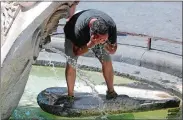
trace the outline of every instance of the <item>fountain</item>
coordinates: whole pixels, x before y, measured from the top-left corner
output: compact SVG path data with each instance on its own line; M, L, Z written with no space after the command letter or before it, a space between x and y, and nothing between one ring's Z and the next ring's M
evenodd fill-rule
M115 85L115 87L121 96L115 102L113 101L106 101L104 95L106 90L105 85L92 83L93 78L88 77L87 74L79 69L101 72L101 67L95 58L87 57L89 56L80 57L77 68L78 73L78 77L81 81L75 84L80 84L80 87L76 88L77 101L73 109L69 109L72 114L65 114L65 111L62 111L62 106L54 105L54 102L48 102L51 95L55 94L56 99L65 94L66 85L60 82L56 72L57 67L65 67L65 64L67 56L64 55L63 48L59 51L52 46L48 48L44 45L48 42L52 41L50 44L54 43L54 37L50 38L48 35L58 26L58 23L61 18L67 18L69 7L73 2L24 2L20 3L14 2L2 2L2 18L1 51L2 51L1 58L1 70L2 68L1 78L2 82L1 86L1 119L7 119L12 115L17 119L21 119L33 115L28 109L23 115L18 113L19 105L25 105L24 103L25 99L23 94L27 95L29 92L34 95L33 104L30 104L39 107L35 101L37 96L38 103L44 111L61 116L86 116L101 115L103 119L110 118L109 114L115 114L120 113L152 110L156 110L166 108L172 108L181 106L180 101L182 98L181 82L180 73L183 71L179 68L177 72L179 76L175 76L168 74L163 71L158 71L149 67L145 68L147 63L141 62L145 65L141 67L123 63L125 60L121 54L120 50L123 50L123 46L119 46L118 54L113 56L112 55L115 74L117 76L125 77L136 80L135 84ZM32 69L32 64L44 66L52 66L55 78L59 84L52 87L53 82L47 81L50 85L45 82L39 78L34 81L35 77L30 75ZM169 118L174 114L181 111L181 110L170 111ZM64 40L61 38L57 38L63 47ZM144 54L140 57L146 60L148 55ZM40 80L40 86L43 82L46 87L37 86ZM176 57L177 63L179 67L180 59ZM35 85L35 89L29 89L31 85ZM30 99L26 100L27 106L29 106ZM41 97L42 93L49 93L45 95ZM49 50L50 52L43 51L43 49ZM176 114L179 118L181 115ZM160 61L166 65L164 61ZM32 113L36 114L36 110ZM87 103L88 100L93 100ZM50 106L50 111L47 110ZM143 91L145 87L147 90ZM24 109L22 106L19 108ZM35 84L31 84L32 81ZM132 87L138 87L136 89ZM55 111L53 111L55 106ZM48 107L44 106L48 105Z
M72 1L68 2L1 2L1 19L2 17L1 26L1 67L1 97L0 99L1 103L1 119L7 119L11 114L18 104L23 92L28 79L32 64L34 63L41 49L40 45L44 44L49 41L48 35L57 25L59 19L63 18L67 18L69 10L69 6L74 2Z
M165 108L170 107L178 107L180 102L178 98L169 95L165 93L158 93L156 94L161 94L166 98L162 99L156 99L155 97L153 101L152 98L141 98L137 97L137 98L130 97L127 95L123 94L119 95L118 99L114 101L106 101L104 95L105 97L105 92L101 92L101 91L105 91L107 90L102 90L102 86L97 90L96 86L88 76L79 69L79 65L75 63L74 59L72 64L76 69L80 80L85 82L87 86L88 86L92 89L91 93L81 86L81 89L85 89L84 92L80 91L76 93L76 99L73 108L67 109L63 108L64 97L67 93L66 88L64 87L54 87L48 88L39 93L38 98L37 96L38 103L43 110L52 114L54 114L60 116L72 116L79 117L77 116L100 115L104 113L106 113L103 115L110 113L118 113L134 111L138 111L153 110ZM67 57L63 52L51 47L51 46L48 45L43 47L48 50L49 48L49 52L53 52L65 57L67 59L68 59L68 55ZM61 100L59 104L57 103L60 98ZM121 91L120 86L117 91ZM90 101L90 103L87 102ZM50 63L53 64L55 63Z

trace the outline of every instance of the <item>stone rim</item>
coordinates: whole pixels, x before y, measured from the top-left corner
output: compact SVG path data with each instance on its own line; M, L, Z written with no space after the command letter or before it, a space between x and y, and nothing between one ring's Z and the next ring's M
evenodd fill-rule
M103 105L101 106L105 106L104 108L107 106L109 107L108 109L103 109L99 107L97 107L93 109L78 109L74 108L70 109L65 109L61 106L55 105L50 105L45 103L45 100L43 103L40 99L41 96L44 91L51 89L60 89L64 87L50 87L52 88L48 88L39 93L37 97L37 102L41 109L46 112L59 116L66 117L74 117L91 116L100 115L104 113L115 114L130 112L144 111L151 110L156 110L164 108L170 108L179 107L180 101L178 98L176 98L168 100L151 100L151 102L149 102L149 100L135 98L131 98L127 96L123 96L125 100L129 102L131 100L133 104L134 100L136 100L137 101L133 107L128 109L129 108L125 108L125 104L119 103L115 104L120 106L116 110L112 109L112 105L110 106L110 102L107 103L107 102ZM103 94L102 96L100 93L100 97L105 98ZM124 107L122 110L122 105L124 105ZM60 94L64 95L64 93L62 93ZM111 102L113 102L112 104L114 103L114 101ZM64 92L66 92L65 90Z

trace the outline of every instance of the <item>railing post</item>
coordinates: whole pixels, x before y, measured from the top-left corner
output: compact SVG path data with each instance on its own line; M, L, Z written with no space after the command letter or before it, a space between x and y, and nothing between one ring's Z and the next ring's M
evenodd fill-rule
M151 38L148 38L147 47L148 50L151 50Z

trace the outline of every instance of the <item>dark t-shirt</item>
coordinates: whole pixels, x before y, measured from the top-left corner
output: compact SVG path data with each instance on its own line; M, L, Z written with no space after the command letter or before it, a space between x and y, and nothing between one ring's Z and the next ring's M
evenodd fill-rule
M72 17L66 24L64 28L65 37L70 40L72 41L72 43L79 47L86 45L89 42L90 38L90 32L89 23L92 18L101 18L107 23L108 29L108 33L109 37L108 39L111 44L112 44L116 43L117 39L117 36L116 31L117 33L116 25L112 18L105 13L101 11L92 9L88 9L90 10L86 10L79 12L72 16Z

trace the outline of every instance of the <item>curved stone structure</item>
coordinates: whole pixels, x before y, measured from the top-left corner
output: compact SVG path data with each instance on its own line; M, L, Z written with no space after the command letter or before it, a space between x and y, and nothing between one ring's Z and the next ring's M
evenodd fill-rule
M32 65L35 61L41 49L40 46L50 40L49 39L48 35L52 32L55 27L57 27L58 20L62 18L67 18L69 14L69 6L74 3L71 1L69 2L1 2L1 11L2 9L1 16L2 19L1 24L2 29L1 38L1 95L0 99L1 103L1 119L8 119L12 112L17 106L22 95L24 91L25 86L28 79L29 74Z
M165 73L157 71L150 69L145 68L132 65L120 62L113 61L114 71L115 75L120 76L124 76L129 78L134 79L140 82L145 83L146 83L155 87L154 89L157 88L170 94L171 95L179 97L181 100L182 98L182 88L181 83L182 85L182 79L178 77ZM43 51L45 52L41 52L35 64L38 65L46 66L50 66L50 64L54 65L54 67L65 67L66 59L63 55L59 55L64 53L60 51L55 49L49 49L50 51L49 52ZM81 56L78 60L78 67L81 69L83 69L91 71L96 71L101 72L101 67L100 62L96 60L96 58L89 57L85 57ZM41 108L48 112L53 113L53 111L47 109L53 107L59 108L58 107L60 106L50 106L48 104L46 109L45 106L47 105L45 105L43 100L42 104L39 100L41 101L42 100L38 99L39 104L40 104ZM83 114L82 112L75 111L71 111L76 113L78 113L73 115L85 115L86 113ZM146 104L142 107L150 109L147 104ZM61 111L60 115L63 116L67 115L69 114L64 114ZM157 106L153 104L149 104L152 107ZM180 105L179 108L183 107L182 106L182 104L180 101ZM51 51L56 53L51 53L50 50ZM58 97L59 96L54 97L57 99ZM120 90L116 90L119 92L120 92ZM106 91L104 90L99 90L102 91ZM86 88L84 91L86 92ZM116 111L112 111L113 113ZM180 116L178 117L181 117L181 113ZM49 58L47 57L48 55L49 57ZM142 90L144 88L143 86ZM40 97L41 96L37 97L40 98ZM92 110L90 111L89 109L90 113ZM156 104L159 105L161 104Z
M134 47L132 46L118 45L118 48L116 52L112 57L113 63L115 63L117 68L119 69L115 70L119 73L124 75L128 77L129 76L136 79L141 79L139 80L144 81L156 85L154 86L159 86L166 90L170 91L172 94L172 92L177 95L181 98L182 94L182 66L182 57L180 56L170 54L162 52L156 51L149 51L143 48ZM62 37L52 37L52 42L48 45L49 47L45 46L46 51L54 53L55 51L50 50L51 47L61 52L58 53L64 53L64 38ZM101 65L98 65L96 61L92 61L94 56L91 50L87 54L83 55L84 60L83 61L81 65L82 66L88 66L89 65L93 67L98 67ZM53 63L55 63L55 66L60 66L62 60L55 61L53 57ZM142 70L142 72L139 70L143 68L147 68L150 72L146 72L146 70ZM90 65L89 63L85 61L85 58L88 62L88 60L92 59ZM140 72L136 74L132 72L135 71L135 69ZM127 70L124 70L123 66L129 66L129 68L124 67ZM119 65L124 63L127 65L121 66ZM57 54L59 59L64 59L62 58ZM43 60L41 55L40 59L41 58L44 62L48 60ZM136 66L132 69L131 70L131 66ZM167 76L172 76L172 78L171 79ZM41 61L37 61L38 64ZM55 53L54 56L56 55Z
M32 64L34 63L38 56L41 49L40 47L50 41L50 37L48 36L57 26L58 20L65 17L66 18L68 14L69 6L74 2L19 2L21 3L13 2L1 2L1 8L2 12L1 13L2 19L1 23L2 27L1 42L1 81L1 95L0 99L1 103L1 119L8 119L12 112L16 107L24 91L25 86L28 79L29 73L31 69ZM156 79L152 83L156 83L160 86L171 91L171 90L180 93L181 96L183 92L179 90L171 80L170 83L163 83L164 78L160 79ZM124 70L121 72L121 68L119 68L119 72L124 74L129 76L129 74L136 77L141 80L147 81L148 82L152 82L152 79L146 78L141 78L139 74L139 76ZM82 64L84 66L93 66L91 64L95 64L95 68L99 68L97 64L91 62L91 63L86 65ZM63 59L62 58L60 63L64 64ZM142 71L141 73L147 73ZM180 80L178 78L176 82ZM120 65L120 64L117 65L121 67Z
M75 100L74 104L72 108L64 108L64 102L66 99L67 92L67 88L65 87L52 87L44 90L40 93L39 94L37 98L37 101L40 107L45 111L49 113L54 114L59 116L72 117L85 116L100 115L103 113L108 113L113 114L125 112L129 112L153 110L168 108L179 107L180 101L180 100L175 97L171 96L168 95L161 99L153 98L155 99L139 98L130 97L127 95L123 95L119 94L118 98L115 100L106 100L105 98L105 94L101 94L103 90L99 90L99 94L100 95L96 96L86 90L85 91L85 92L80 91L76 92L75 90ZM118 86L118 90L119 89L123 90L123 88Z

